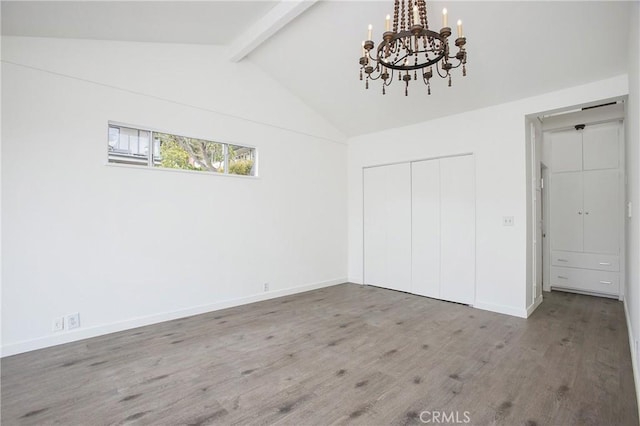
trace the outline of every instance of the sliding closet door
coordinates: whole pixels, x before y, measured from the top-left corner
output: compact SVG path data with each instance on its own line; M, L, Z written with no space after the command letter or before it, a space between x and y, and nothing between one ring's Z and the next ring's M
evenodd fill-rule
M441 201L440 218L441 225L440 244L441 248L440 299L473 305L475 297L475 172L473 155L457 157L446 158L440 159L440 175Z
M412 222L413 226L412 239L412 293L440 299L440 160L429 160L412 163Z
M411 291L411 178L410 163L364 169L364 283L402 291Z

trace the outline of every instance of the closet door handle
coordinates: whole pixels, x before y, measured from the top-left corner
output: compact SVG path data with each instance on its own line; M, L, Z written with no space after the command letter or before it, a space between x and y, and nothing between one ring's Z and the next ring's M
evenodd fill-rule
M585 211L585 215L589 215L589 212L587 211Z
M562 276L558 275L558 278L563 279L568 279L568 277L564 276Z
M608 266L609 266L612 264L608 262L600 262L599 265Z
M612 282L610 281L604 281L603 280L599 281L600 283L605 284L612 284Z
M561 258L557 259L559 263L560 262L568 262L568 260L566 259L559 259Z
M578 211L578 214L581 215L582 215L582 211Z

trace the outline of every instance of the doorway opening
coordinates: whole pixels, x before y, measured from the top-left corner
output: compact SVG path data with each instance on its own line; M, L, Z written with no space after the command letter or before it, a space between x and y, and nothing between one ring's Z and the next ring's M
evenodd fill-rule
M528 282L526 296L529 315L543 300L543 291L565 291L623 300L624 289L625 243L624 137L625 97L602 100L558 110L540 112L526 116L527 170L527 268Z

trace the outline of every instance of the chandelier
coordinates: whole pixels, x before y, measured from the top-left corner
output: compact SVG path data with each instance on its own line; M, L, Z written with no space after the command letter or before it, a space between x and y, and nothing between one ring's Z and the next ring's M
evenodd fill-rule
M431 95L430 80L437 74L440 78L448 78L448 86L451 86L451 70L462 66L462 75L466 76L467 53L465 49L466 40L462 32L462 22L457 20L457 37L454 45L459 49L453 56L450 51L449 44L451 29L448 25L447 9L443 9L443 26L438 33L429 29L425 0L394 0L393 28L391 25L391 16L387 15L382 40L376 49L372 36L372 25L368 25L368 39L362 42L362 56L359 61L360 65L360 80L365 79L365 88L369 89L369 80L382 80L382 94L386 93L385 89L395 80L394 76L397 71L398 81L405 81L405 96L408 96L409 81L421 78L427 87L427 93Z

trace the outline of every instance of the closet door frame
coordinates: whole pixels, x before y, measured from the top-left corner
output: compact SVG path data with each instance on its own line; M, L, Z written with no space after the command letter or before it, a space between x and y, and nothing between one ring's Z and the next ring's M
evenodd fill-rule
M620 269L619 273L620 291L619 300L623 300L626 289L626 225L628 217L626 186L626 166L625 159L626 157L625 130L624 120L618 120L619 128L618 134L619 158L619 209L620 214L619 239L620 248L619 253L619 259Z

